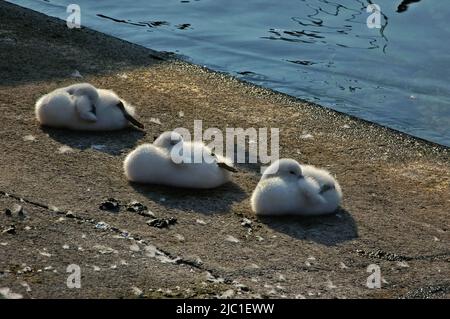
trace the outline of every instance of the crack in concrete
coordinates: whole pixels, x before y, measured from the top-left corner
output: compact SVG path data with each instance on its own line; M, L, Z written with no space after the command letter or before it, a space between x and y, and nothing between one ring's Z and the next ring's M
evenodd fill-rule
M408 292L403 296L402 295L401 299L434 299L437 297L441 297L445 298L446 294L450 293L450 283L442 283L444 284L426 286L420 287L412 290Z
M13 194L2 191L0 191L0 195L3 195L1 196L12 198L21 202L26 203L45 209L49 210L50 209L49 206L44 204L29 200Z
M432 255L408 256L404 256L393 253L387 252L380 249L373 251L365 251L357 248L356 253L360 256L362 256L375 259L379 259L387 261L403 261L424 260L433 261L438 260L445 259L450 257L450 252Z
M161 258L157 258L161 263L169 262L173 264L188 266L207 273L209 278L208 281L222 282L228 285L239 285L239 282L218 274L216 270L212 270L202 266L202 265L195 261L193 261L176 256L166 250L157 247L150 243L146 240L138 236L134 236L130 233L108 224L104 224L108 226L102 230L104 230L113 232L119 234L125 238L135 241L148 247L154 247L154 252L157 254L162 254ZM52 210L50 205L45 204L24 198L20 196L3 191L0 191L0 195L4 197L11 198L20 202L29 204L39 208L52 211L57 214L66 216L67 218L76 220L94 225L94 229L100 229L95 226L102 222L94 219L88 219L75 215L72 210L65 211L61 210ZM250 293L251 289L247 286L245 291L241 289L241 293ZM162 261L163 258L166 262Z

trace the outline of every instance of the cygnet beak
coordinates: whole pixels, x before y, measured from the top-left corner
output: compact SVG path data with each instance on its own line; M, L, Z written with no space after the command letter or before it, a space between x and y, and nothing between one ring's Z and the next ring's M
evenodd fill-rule
M226 164L227 163L221 162L217 162L217 165L221 168L222 168L231 172L237 172L239 171L235 168Z
M118 101L120 102L117 105L117 106L122 112L124 116L128 121L134 125L139 128L144 129L144 125L137 120L130 114L128 112L124 106L122 101Z
M301 173L298 177L298 179L304 179L304 175L301 175Z

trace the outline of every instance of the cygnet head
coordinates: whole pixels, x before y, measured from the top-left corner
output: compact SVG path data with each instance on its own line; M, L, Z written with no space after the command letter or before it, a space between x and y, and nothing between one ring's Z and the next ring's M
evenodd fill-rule
M264 172L262 178L263 179L274 177L280 177L294 180L304 178L300 164L296 161L292 159L280 159L269 166Z
M154 145L167 150L171 150L174 146L183 141L183 140L182 136L178 133L174 131L169 131L161 134L153 143Z
M89 97L92 101L96 101L99 97L99 95L96 87L88 83L77 83L64 88L69 94L74 95L81 96L85 95Z

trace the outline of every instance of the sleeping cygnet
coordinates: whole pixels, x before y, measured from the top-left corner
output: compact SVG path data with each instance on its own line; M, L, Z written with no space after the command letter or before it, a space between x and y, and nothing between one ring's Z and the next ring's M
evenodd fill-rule
M77 130L106 131L117 130L125 128L132 124L140 128L145 128L134 116L135 112L134 108L123 100L121 100L112 90L98 89L88 83L81 83L57 89L41 97L37 102L35 106L36 117L41 124L47 126Z
M124 168L125 174L128 180L133 182L164 185L187 188L215 188L231 180L231 176L230 172L237 172L230 160L219 155L213 154L209 148L200 142L190 142L184 141L181 135L175 132L165 132L158 137L152 144L144 144L139 146L134 150L128 154L124 162ZM203 155L199 161L194 161L196 152Z
M309 165L301 165L296 161L292 159L280 159L268 167L261 178L252 195L251 200L251 206L253 211L258 215L301 215L308 216L328 214L334 212L340 205L342 198L342 193L341 188L337 181L326 171Z

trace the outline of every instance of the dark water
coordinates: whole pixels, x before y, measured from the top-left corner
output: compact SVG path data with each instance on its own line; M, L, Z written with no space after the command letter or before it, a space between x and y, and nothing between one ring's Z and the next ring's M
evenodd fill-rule
M445 145L450 147L450 27L450 2L441 0L414 0L410 1L392 0L282 0L278 1L262 0L168 0L98 1L76 0L81 8L81 23L86 26L154 49L176 52L192 62L230 73L249 81L305 99ZM15 0L11 2L64 19L68 16L66 6L74 0ZM369 3L378 4L382 9L381 29L368 29L366 22L369 15L365 10Z

